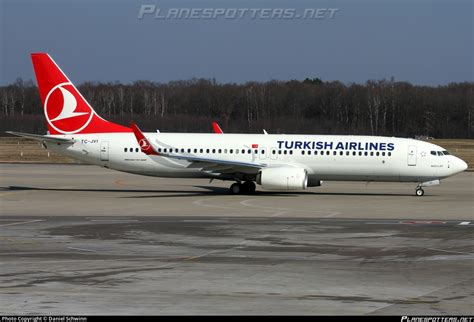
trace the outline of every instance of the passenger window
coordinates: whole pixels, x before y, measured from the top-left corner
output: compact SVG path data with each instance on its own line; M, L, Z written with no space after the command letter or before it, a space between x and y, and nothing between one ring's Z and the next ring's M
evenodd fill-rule
M293 154L293 150L290 150L289 153L291 156Z
M248 149L248 154L251 154L252 153L250 149Z
M196 148L193 150L195 154L196 152L197 154L197 149Z
M343 151L340 151L340 156L344 155L343 154Z
M230 149L229 152L231 154L233 154L233 149Z
M201 153L203 153L203 149L202 148L198 151Z
M274 150L272 150L272 154L276 154L276 151Z
M191 149L189 147L187 151L189 153L191 153Z
M281 155L281 150L278 150L278 154Z
M183 148L181 148L181 153L184 153L185 151L185 149Z
M239 149L237 149L235 150L236 154L239 154Z
M330 155L330 151L326 151L326 155Z
M158 152L161 152L161 148L158 148Z
M130 152L133 152L133 148L130 148Z
M368 152L366 150L364 153L364 156L368 156Z
M241 150L242 154L245 154L245 149L243 149Z
M356 156L356 152L354 150L353 152L353 156Z
M388 152L388 156L391 156L391 152Z
M221 154L222 153L222 149L218 149L218 153Z
M254 150L254 153L257 154L258 154L258 150Z
M314 155L318 155L318 151L316 149L314 152Z
M216 149L212 149L212 150L213 155L216 151Z
M337 151L333 151L333 155L337 155Z
M206 150L207 155L210 151L209 149L206 149Z
M349 156L350 154L350 152L348 151L346 151L346 156Z
M287 150L285 150L283 151L285 155L287 154Z
M124 148L124 152L127 152L129 150L126 148Z
M385 156L385 152L382 152L382 156Z
M374 156L374 152L372 150L370 153L370 156Z
M376 154L376 156L379 156L380 154L381 153L377 151Z
M139 152L139 148L137 148L136 147L135 152Z
M359 153L359 156L362 156L362 151L359 151L358 155Z
M227 149L224 149L224 153L227 154Z
M165 147L163 150L164 153L167 153L167 149Z
M307 154L310 155L311 155L311 150L309 150Z
M303 151L302 149L301 154L304 155L305 153L304 149Z

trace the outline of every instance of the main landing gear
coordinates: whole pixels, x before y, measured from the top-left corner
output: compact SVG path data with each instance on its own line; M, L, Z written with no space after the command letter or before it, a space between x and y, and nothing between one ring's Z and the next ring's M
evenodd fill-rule
M241 183L237 182L231 185L229 190L231 194L252 194L255 192L256 188L256 186L254 182L252 181L247 181L243 183Z

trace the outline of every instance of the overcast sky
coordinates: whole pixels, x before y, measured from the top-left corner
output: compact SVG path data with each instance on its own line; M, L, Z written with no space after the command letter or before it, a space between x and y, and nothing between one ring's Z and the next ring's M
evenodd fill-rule
M430 85L446 84L450 82L473 81L473 0L429 1L425 0L321 1L206 1L104 0L100 1L68 0L0 0L0 85L8 84L17 78L34 79L30 56L30 52L48 52L74 82L95 81L109 81L132 82L136 80L148 80L162 82L194 78L214 78L219 82L235 82L300 79L318 77L324 80L339 80L346 83L393 77L397 80ZM332 19L253 19L247 16L242 19L154 19L150 14L138 19L141 4L154 4L165 13L171 8L275 8L294 9L296 13L303 13L306 8L338 9Z

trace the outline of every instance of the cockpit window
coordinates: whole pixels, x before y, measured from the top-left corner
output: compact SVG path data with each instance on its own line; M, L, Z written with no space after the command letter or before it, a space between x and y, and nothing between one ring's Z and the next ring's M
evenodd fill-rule
M449 152L447 151L430 151L431 155L438 156L449 155Z

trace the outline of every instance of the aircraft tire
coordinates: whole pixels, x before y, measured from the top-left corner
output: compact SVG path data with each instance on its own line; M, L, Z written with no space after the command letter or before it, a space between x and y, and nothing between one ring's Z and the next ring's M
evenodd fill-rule
M236 195L242 193L242 185L240 183L236 182L237 183L233 183L230 187L229 190L231 194Z
M420 197L424 195L424 190L421 188L417 188L416 191L416 196Z

